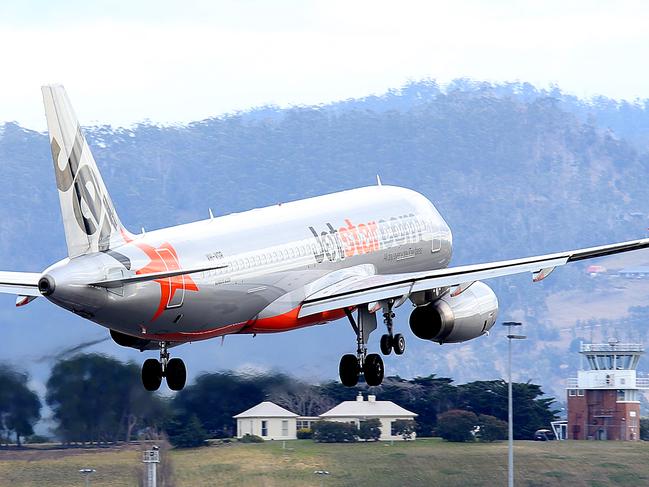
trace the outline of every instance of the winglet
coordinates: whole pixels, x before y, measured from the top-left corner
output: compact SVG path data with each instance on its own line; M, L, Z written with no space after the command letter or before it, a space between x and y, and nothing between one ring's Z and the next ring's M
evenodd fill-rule
M382 186L382 183L379 175L377 173L376 177L377 181L377 185L380 186Z

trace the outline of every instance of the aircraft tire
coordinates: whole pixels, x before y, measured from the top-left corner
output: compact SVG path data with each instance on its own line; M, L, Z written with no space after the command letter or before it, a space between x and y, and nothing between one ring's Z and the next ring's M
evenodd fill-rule
M342 384L347 387L351 387L355 386L358 382L359 371L360 373L359 367L358 360L356 356L351 354L346 354L341 358L339 368L339 373L340 379Z
M364 372L365 380L368 386L377 386L381 384L384 377L384 366L383 361L380 355L376 354L368 354L365 360L364 367Z
M395 354L400 355L402 355L405 351L406 344L405 341L405 337L401 334L395 334L392 341L393 348L395 352Z
M173 358L168 361L165 377L166 375L167 384L170 389L178 392L184 388L186 381L186 367L181 358Z
M162 381L162 365L157 359L146 359L143 364L141 372L142 381L144 388L148 391L154 391L158 390Z
M381 336L380 343L380 349L383 355L388 355L392 352L393 346L393 342L394 340L387 334L385 334Z

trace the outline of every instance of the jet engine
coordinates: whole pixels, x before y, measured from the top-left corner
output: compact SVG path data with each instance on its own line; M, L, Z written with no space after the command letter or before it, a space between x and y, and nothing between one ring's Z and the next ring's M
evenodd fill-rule
M495 294L490 287L483 283L478 281L458 295L454 297L448 294L428 304L416 307L411 313L409 322L412 332L419 338L441 343L453 343L466 341L485 334L492 327L496 320L498 311L498 302Z

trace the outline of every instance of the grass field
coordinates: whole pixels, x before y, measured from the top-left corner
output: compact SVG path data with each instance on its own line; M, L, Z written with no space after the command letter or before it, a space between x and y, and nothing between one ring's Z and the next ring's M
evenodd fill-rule
M405 443L339 444L316 444L308 440L288 441L284 450L280 441L261 444L233 444L170 452L177 486L346 486L359 485L386 486L493 486L506 485L507 455L507 442L492 444L452 444L434 438ZM649 485L649 443L590 442L515 442L516 485L535 486L562 485L600 487L622 485ZM0 451L0 485L16 487L40 485L65 486L83 486L78 469L89 466L98 470L92 479L91 486L132 486L138 484L138 468L141 454L137 446L102 450ZM313 472L320 469L329 470L330 476L318 478Z

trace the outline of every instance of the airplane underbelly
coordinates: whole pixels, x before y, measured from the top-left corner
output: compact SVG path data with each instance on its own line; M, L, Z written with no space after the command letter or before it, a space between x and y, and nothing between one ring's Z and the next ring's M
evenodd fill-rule
M191 292L187 289L176 288L173 297L169 290L164 288L165 283L155 282L134 286L119 293L112 292L110 297L111 305L99 310L93 320L109 328L135 336L165 335L197 337L208 334L205 338L236 332L256 319L258 315L272 303L288 293L301 288L315 276L303 270L298 272L288 272L256 279L218 284L198 281L194 284L198 292ZM177 297L183 290L182 299Z

